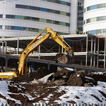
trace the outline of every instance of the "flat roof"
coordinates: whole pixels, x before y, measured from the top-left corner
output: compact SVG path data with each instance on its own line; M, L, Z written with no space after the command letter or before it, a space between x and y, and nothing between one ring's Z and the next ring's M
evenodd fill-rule
M35 39L36 36L31 36L27 37L21 37L7 38L0 38L0 45L4 45L2 44L3 42L5 46L5 42L8 43L6 45L12 47L17 48L17 43L19 40L19 48L26 48L27 45L34 39ZM59 35L63 38L67 38L72 39L80 38L91 37L96 37L94 35L84 34L71 34L67 35ZM46 48L50 48L57 44L58 45L54 40L50 38L51 39L47 39L44 43L43 41L42 45L48 47ZM41 35L38 39L41 37L42 37Z
M31 40L35 38L37 36L30 36L28 37L21 37L7 38L0 38L0 42L5 41L9 41L22 40ZM63 37L66 38L77 38L86 37L88 37L86 36L91 37L96 35L83 34L71 34L67 35L60 35L63 39ZM41 35L41 37L42 37L42 36Z

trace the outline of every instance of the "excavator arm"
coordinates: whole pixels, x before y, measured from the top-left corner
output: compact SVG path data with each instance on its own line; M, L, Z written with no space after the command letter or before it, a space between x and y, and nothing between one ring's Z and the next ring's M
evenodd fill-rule
M26 61L29 54L40 45L46 40L50 37L56 42L64 48L67 52L69 56L72 56L73 54L72 48L68 45L65 41L58 33L54 31L50 28L46 27L45 29L47 30L47 34L43 36L40 35L43 33L41 33L33 40L29 43L22 53L19 60L19 64L18 69L19 73L13 72L0 72L0 78L7 78L11 79L13 78L8 76L11 75L13 75L15 77L19 77L17 76L23 75L27 73L27 68ZM41 39L40 37L38 41L37 38L40 36L41 36Z
M27 65L25 65L26 61L27 58L30 53L36 48L40 45L46 40L50 37L65 49L70 57L72 57L73 53L72 49L69 45L67 46L65 41L58 33L54 31L50 28L46 27L45 29L47 30L47 34L45 35L41 38L39 40L35 41L41 34L41 33L28 45L22 53L20 57L19 68L18 66L19 74L22 75L26 73L27 73Z

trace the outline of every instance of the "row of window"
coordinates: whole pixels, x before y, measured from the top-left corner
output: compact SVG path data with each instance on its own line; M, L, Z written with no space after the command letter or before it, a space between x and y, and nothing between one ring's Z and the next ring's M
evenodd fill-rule
M36 32L40 32L38 33L42 32L43 29L33 28L26 27L14 26L5 26L5 29L10 30L14 30L27 31ZM60 34L66 34L68 33L58 32ZM2 25L1 28L2 30Z
M70 3L65 1L55 0L43 0L41 1L46 1L56 3L64 5L70 6Z
M84 9L84 12L91 10L97 9L100 8L105 8L106 7L106 3L102 3L104 4L99 4L90 6Z
M24 16L14 15L6 15L6 18L13 19L19 19L26 20L35 21L47 23L55 24L59 25L68 26L69 28L70 24L68 23L63 22L59 21L56 21L48 19L46 19L35 17Z
M106 29L99 29L95 30L87 31L87 34L95 34L102 33L106 33Z
M32 10L36 10L46 12L58 14L68 16L70 16L70 13L65 12L56 10L49 9L45 8L32 6L24 5L16 4L16 8L28 9Z
M90 18L84 21L84 24L87 23L93 22L106 20L106 16L99 16L101 17L96 17Z

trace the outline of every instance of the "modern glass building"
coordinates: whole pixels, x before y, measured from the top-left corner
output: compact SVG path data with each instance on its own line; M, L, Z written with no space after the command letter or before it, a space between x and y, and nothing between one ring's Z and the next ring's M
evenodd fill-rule
M78 11L74 4L76 3L78 6L78 0L72 0L74 1L68 0L1 0L0 3L0 36L3 37L11 37L28 36L32 36L36 35L42 31L45 27L49 27L51 28L60 34L64 34L75 33L77 29L77 21L75 20L77 16L77 14L73 15L75 11L72 10L76 10ZM70 17L75 17L71 19ZM75 8L72 8L73 7Z
M84 3L84 24L83 29L85 30L82 30L86 33L91 34L101 34L106 33L106 0L85 0Z

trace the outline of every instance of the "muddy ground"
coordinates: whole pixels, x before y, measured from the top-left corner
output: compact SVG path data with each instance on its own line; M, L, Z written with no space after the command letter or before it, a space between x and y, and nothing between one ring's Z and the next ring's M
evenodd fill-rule
M58 66L57 70L47 70L46 67L39 67L35 72L23 75L17 78L13 78L11 81L9 86L8 87L10 93L9 94L10 97L17 100L21 100L19 101L23 104L29 104L29 106L32 106L32 103L38 103L40 101L47 104L59 104L54 100L60 100L60 98L59 97L66 93L64 90L60 92L57 92L57 91L59 88L59 86L73 86L94 87L92 86L97 85L97 81L101 81L106 82L106 75L105 73L101 74L96 74L90 73L92 74L87 74L87 73L83 71L85 70L81 70L77 72L73 71L70 71L66 69L59 67ZM42 81L38 81L38 79L40 79L51 73L54 73L48 79L46 83L45 83ZM6 99L9 104L19 104L14 102L16 101L12 100L8 99L7 98L0 94L0 98ZM75 103L77 102L73 101L69 101L68 103L76 104ZM35 80L37 80L38 82L38 83L32 83L30 82ZM46 100L49 95L50 97L47 103ZM105 95L101 90L102 95L106 97L106 93ZM24 94L28 94L32 97L30 98L26 95ZM75 98L79 99L79 97L77 95ZM50 96L50 94L54 94L52 95Z
M63 86L78 86L92 87L92 86L97 84L97 81L101 81L106 82L106 74L90 74L88 75L82 71L78 72L70 72L65 69L64 71L64 68L61 72L59 71L55 71L55 74L51 77L49 79L47 83L45 84L42 82L37 83L33 84L29 83L35 79L39 79L51 73L53 72L51 72L46 70L45 67L41 67L41 68L32 73L21 76L17 78L12 79L12 80L9 87L9 92L15 93L13 94L9 94L10 96L11 97L17 100L20 100L22 104L29 104L29 106L31 106L32 103L36 103L40 101L44 102L44 104L46 100L43 98L45 98L51 94L53 94L47 104L59 104L55 102L55 100L59 100L59 97L65 93L64 89L61 93L57 92L57 90L60 85ZM22 93L26 94L26 93L31 95L33 98L34 99L29 99L27 96L22 94ZM6 100L11 104L15 102L12 100ZM69 103L75 104L77 102L73 101L69 101ZM59 81L60 82L59 83L53 83L57 81ZM7 99L1 95L0 96L0 97L4 98ZM106 95L105 93L104 95L102 91L102 93L105 97ZM64 82L60 83L61 81L62 81ZM76 98L78 99L77 95ZM22 83L23 82L25 83Z

